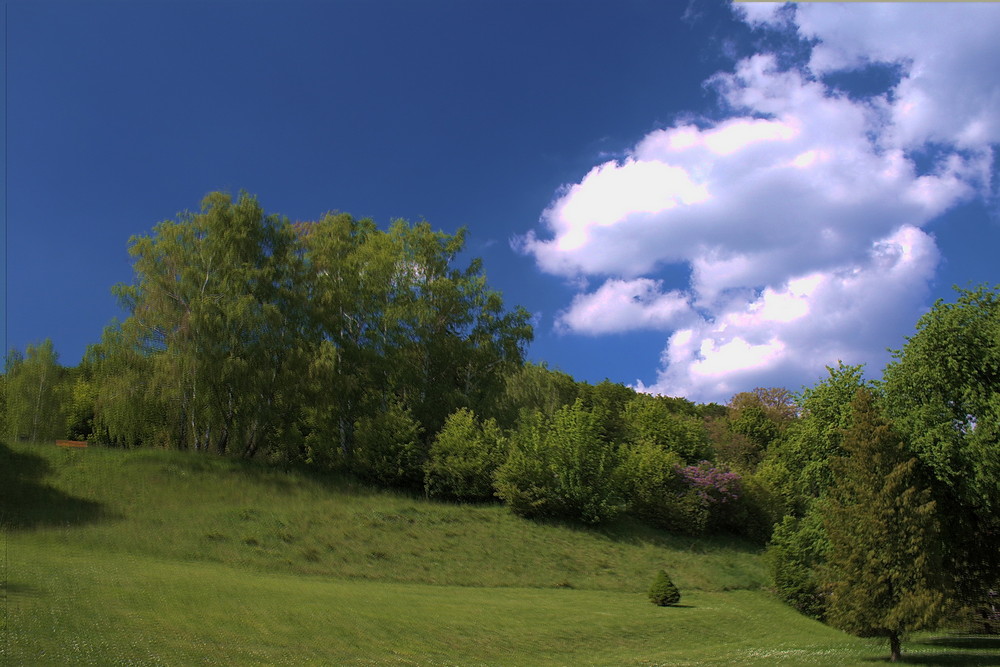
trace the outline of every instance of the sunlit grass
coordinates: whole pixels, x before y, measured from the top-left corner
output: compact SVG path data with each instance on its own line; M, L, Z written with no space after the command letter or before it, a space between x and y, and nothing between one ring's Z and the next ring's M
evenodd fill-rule
M345 478L274 469L217 457L162 451L60 450L52 446L0 447L0 508L5 524L0 664L158 664L681 665L776 664L855 665L880 660L888 652L876 642L856 639L798 615L764 591L764 567L755 547L735 540L679 538L626 522L601 530L533 523L512 516L501 506L458 506L369 488ZM989 640L928 635L903 647L908 659L921 664L999 664L1000 647ZM659 568L667 569L684 594L679 608L661 608L648 603L645 592Z
M538 664L765 664L779 650L820 653L826 665L832 657L844 663L871 653L871 647L802 618L760 592L690 593L681 608L655 608L639 593L515 588L481 588L376 582L256 572L205 562L188 563L131 555L111 559L65 546L54 548L21 545L10 560L8 658L11 664Z

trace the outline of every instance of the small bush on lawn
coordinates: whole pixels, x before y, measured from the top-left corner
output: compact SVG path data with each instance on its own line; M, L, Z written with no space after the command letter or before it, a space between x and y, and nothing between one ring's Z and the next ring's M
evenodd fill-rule
M677 604L680 600L680 593L664 570L660 570L649 591L649 598L652 603L661 606L665 606Z

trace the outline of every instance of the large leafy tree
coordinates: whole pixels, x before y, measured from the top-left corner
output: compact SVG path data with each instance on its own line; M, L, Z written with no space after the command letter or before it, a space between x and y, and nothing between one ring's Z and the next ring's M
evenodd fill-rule
M939 525L930 491L922 485L919 464L887 421L880 416L872 391L860 389L852 405L853 419L842 443L846 454L831 461L835 479L822 510L830 546L826 574L830 591L828 619L835 625L859 636L889 638L892 662L900 659L900 641L906 632L933 627L942 616L947 598L941 564L941 547L938 539Z
M522 365L525 345L532 336L528 313L521 308L506 312L500 294L488 288L480 260L473 260L466 268L454 268L465 241L464 229L453 235L433 231L428 223L394 222L387 232L379 230L370 220L357 220L346 214L329 214L318 222L299 225L308 271L307 280L311 319L323 340L326 361L314 373L316 387L331 400L319 402L309 415L316 447L336 442L343 458L355 457L353 427L364 415L377 414L394 404L409 412L421 426L428 442L443 426L448 415L465 406L479 412L493 405L503 390L505 377Z
M917 330L884 372L884 389L889 415L922 462L933 474L933 491L940 512L948 518L944 523L947 569L954 575L959 594L970 603L1000 583L1000 428L1000 295L996 288L979 287L973 290L959 290L955 303L940 301L918 321Z
M243 193L237 200L216 192L204 199L200 212L157 224L152 235L133 237L130 246L137 281L131 285L117 285L115 291L131 315L119 328L112 329L102 351L105 367L139 366L143 376L134 378L139 390L121 387L133 400L155 407L163 416L161 433L172 441L193 448L252 455L262 447L288 441L298 405L297 394L310 350L304 295L299 288L302 263L298 255L293 231L288 221L265 214L255 199ZM102 419L112 440L126 440L150 436L143 429L130 433L122 428L130 420ZM126 397L106 397L97 403L114 411L122 408L108 405ZM127 410L134 417L147 410L135 407Z
M805 613L820 618L824 616L827 598L820 586L819 570L824 566L828 543L820 513L820 502L835 479L829 461L845 453L842 444L845 430L851 425L851 403L860 388L866 387L861 366L840 365L828 368L828 377L814 386L803 390L797 400L802 416L789 425L783 436L772 442L753 479L763 496L768 498L769 512L783 517L775 528L768 553L776 590L782 598Z

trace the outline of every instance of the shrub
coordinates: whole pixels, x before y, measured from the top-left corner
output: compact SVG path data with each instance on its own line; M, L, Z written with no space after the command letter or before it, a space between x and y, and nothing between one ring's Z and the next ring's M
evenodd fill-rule
M397 486L416 486L421 478L424 453L420 441L420 427L409 410L396 403L391 403L384 412L376 416L366 416L356 420L354 432L353 468L357 474L376 483Z
M552 517L597 524L615 517L623 506L620 488L619 458L617 448L606 443L600 436L594 415L578 399L574 404L558 410L550 421L537 412L522 421L512 440L510 452L506 462L496 471L496 494L507 503L515 514L527 517Z
M624 450L623 481L631 511L641 518L654 525L669 529L676 529L675 520L678 497L684 493L684 486L678 471L682 461L678 455L650 442L643 442L628 447Z
M629 499L631 509L636 515L654 525L672 531L695 535L702 534L711 529L729 528L740 531L742 526L734 525L731 517L742 516L747 513L741 502L742 494L739 475L704 461L697 465L682 466L678 454L648 442L643 442L627 448L623 468L624 485Z
M486 500L493 497L493 474L506 453L506 439L493 418L480 423L472 411L462 408L448 417L446 423L433 442L425 468L425 488L428 495L450 497L462 500Z
M651 602L659 606L667 606L677 604L681 598L680 593L667 574L664 570L660 570L657 575L649 591L648 595Z
M775 528L766 556L770 566L775 593L783 600L804 614L822 620L826 612L827 598L824 594L819 574L826 565L829 543L823 523L821 513L814 508L801 519L788 516Z

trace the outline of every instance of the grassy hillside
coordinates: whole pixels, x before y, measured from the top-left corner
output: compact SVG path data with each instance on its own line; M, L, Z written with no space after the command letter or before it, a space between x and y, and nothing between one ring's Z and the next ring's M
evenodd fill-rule
M0 446L0 507L4 520L4 610L0 659L11 664L513 664L862 664L885 651L875 643L857 640L796 615L764 592L765 568L752 545L728 540L678 538L625 522L604 531L535 523L513 517L501 506L460 506L368 489L349 480L200 455L160 451L64 450L51 446ZM938 644L909 645L910 655L935 664L997 664L1000 654L996 645L953 646ZM643 595L658 568L667 568L684 595L681 608L654 608Z

